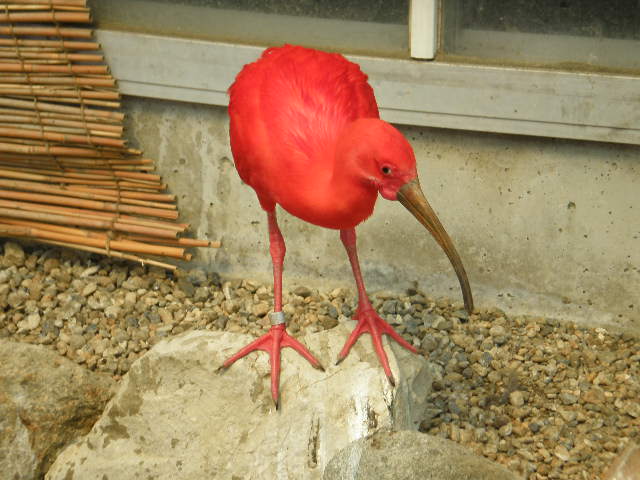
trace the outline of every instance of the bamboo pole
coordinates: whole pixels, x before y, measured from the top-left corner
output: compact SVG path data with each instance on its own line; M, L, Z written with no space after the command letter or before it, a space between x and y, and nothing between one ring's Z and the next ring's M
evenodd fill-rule
M62 205L85 209L90 209L114 212L122 212L174 220L178 218L178 211L160 209L94 200L82 199L71 197L56 195L52 195L40 193L36 194L0 189L0 198L5 198L9 199L50 204Z
M46 170L44 169L29 169L21 168L17 171L37 175L44 175L63 178L65 182L69 179L106 180L118 180L121 178L127 178L124 174L131 172L106 172L108 174L98 174L78 173L72 172L73 169L62 171L55 169ZM118 185L134 185L140 188L146 188L165 189L167 185L156 183L153 179L149 180L138 179L132 178L136 182L126 181L118 182L111 182ZM16 172L13 168L9 167L4 169L0 169L0 175L4 174L3 172L7 171ZM152 174L146 174L135 172L138 176L146 175L159 178L159 176ZM118 174L123 173L123 176Z
M0 187L26 191L38 192L80 198L90 200L95 200L113 202L117 202L124 204L136 205L174 211L178 211L175 204L155 202L118 197L115 195L102 195L94 193L82 192L77 192L67 188L34 182L14 180L8 180L0 178Z
M77 23L91 23L91 18L89 12L61 12L57 11L41 12L20 12L16 13L12 12L0 12L0 22L15 23L27 23L50 22Z
M0 152L20 153L34 155L59 155L78 156L99 157L108 152L86 148L62 146L50 145L24 145L2 142L0 142Z
M82 212L77 209L36 204L6 200L0 200L0 216L4 216L16 218L23 218L65 225L76 225L99 229L136 233L156 237L177 238L177 231L143 225L142 222L132 223L121 221L121 217L112 215L109 219L96 214L101 212Z
M0 38L0 46L13 46L35 48L49 48L69 50L78 50L95 51L100 50L100 45L96 42L77 41L57 40L41 40L19 39L15 38Z
M17 58L30 60L35 59L73 61L96 62L104 62L104 56L99 54L83 54L48 52L32 51L34 52L12 49L10 50L0 49L0 58Z
M113 250L108 250L100 248L63 242L44 240L38 240L44 243L59 246L91 252L137 262L144 266L146 264L155 266L173 271L177 270L177 266L151 259L138 257L133 255Z
M188 247L198 247L221 248L221 241L212 241L195 239L182 237L175 240L168 240L160 239L148 236L138 235L127 235L122 238L125 238L146 243L148 242L153 243L157 243L161 242L167 245L172 245Z
M9 117L0 114L0 126L8 128L20 128L44 132L50 132L64 134L86 135L112 138L116 139L122 137L117 133L107 131L57 125L51 126L51 122L42 121L40 125L33 125L33 120L29 117Z
M37 124L39 120L52 121L51 125L58 121L67 122L73 122L73 124L81 126L87 125L91 127L95 125L98 128L109 131L117 132L123 134L124 128L121 122L114 122L108 119L98 118L90 118L86 115L84 121L76 115L61 113L55 113L36 110L28 110L17 108L6 108L0 107L0 114L5 115L15 115L19 116L30 117L30 122Z
M41 5L45 7L54 6L67 6L82 7L86 7L86 0L9 0L5 3L18 4L37 5Z
M104 240L93 238L76 236L30 227L5 225L1 227L8 234L12 230L22 236L26 236L69 243L102 248L106 250L116 250L173 257L181 259L186 257L184 249L175 247L151 245L144 244L127 240Z
M183 232L188 229L189 225L180 223L171 222L155 219L149 219L132 216L126 214L112 213L100 211L57 206L44 204L13 201L7 200L0 200L0 205L6 208L15 208L20 210L36 212L49 213L66 216L73 219L80 218L97 222L93 228L102 228L111 229L112 225L117 225L116 230L127 231L123 229L126 223L130 228L137 227L143 227L154 233L138 231L136 233L169 238L177 238L178 234Z
M108 91L104 90L96 91L92 90L88 91L65 87L59 88L53 88L50 86L30 85L26 86L6 84L0 84L0 95L41 96L64 97L64 101L69 101L66 97L73 99L111 99L116 100L120 98L120 94L116 91Z
M0 72L26 72L49 73L66 73L95 74L104 75L109 73L109 68L105 65L66 65L62 66L52 65L36 65L20 63L16 63L0 62ZM0 32L2 29L0 26Z
M118 123L124 119L124 114L120 112L114 112L95 109L82 108L66 106L33 100L32 101L6 98L0 97L0 105L17 108L22 108L27 110L62 113L73 115L75 119L80 118L101 117L99 118L113 120Z
M72 227L56 225L28 220L24 220L5 217L0 217L0 223L21 226L32 227L44 230L85 238L89 238L98 239L104 241L113 239L120 240L130 241L138 243L143 243L128 238L126 234L120 234L116 237L112 237L110 232L104 232L88 230ZM167 242L175 242L174 240L166 239ZM153 237L147 237L156 239Z
M15 26L4 27L0 26L0 35L11 36L17 35L36 36L48 36L68 38L92 38L92 32L90 29L70 28L44 27L13 27Z
M163 202L174 202L176 198L173 194L150 193L146 192L127 191L121 190L118 194L124 198L136 199ZM69 185L65 188L76 191L85 192L93 192L103 194L109 194L116 195L113 190L86 187L81 185Z
M65 101L63 102L68 103L79 104L87 106L94 106L103 107L111 109L119 109L121 106L120 102L110 101L105 100L85 99L69 97L65 97L62 101L60 98L48 96L42 96L37 98L44 101L52 102ZM21 98L25 98L24 94Z
M9 128L0 126L0 136L8 136L13 137L53 141L63 143L80 143L90 145L98 145L122 148L126 147L126 141L119 139L109 138L55 133L18 128Z
M57 76L51 75L47 76L43 76L12 74L7 74L2 77L3 83L13 86L16 84L20 85L23 84L44 85L48 86L53 85L70 85L84 87L91 87L116 88L116 80L109 76L96 77L66 76Z
M17 109L4 109L0 108L0 121L4 121L16 123L26 123L31 124L40 123L43 125L60 126L84 129L88 128L92 130L107 132L114 135L121 136L124 130L124 126L95 122L85 122L74 120L66 120L67 117L59 118L54 114L47 114L41 113L39 116L36 112Z

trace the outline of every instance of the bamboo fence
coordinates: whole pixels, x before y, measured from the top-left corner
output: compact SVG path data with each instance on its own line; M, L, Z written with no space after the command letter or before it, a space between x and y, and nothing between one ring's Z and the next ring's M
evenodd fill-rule
M175 196L166 192L167 187L153 171L153 161L142 156L142 152L128 147L123 135L124 114L120 110L120 95L98 44L92 41L91 16L85 0L0 0L0 235L25 239L92 252L172 269L177 267L163 261L162 257L189 261L192 255L185 250L194 247L219 247L220 243L184 237L190 225L179 222Z

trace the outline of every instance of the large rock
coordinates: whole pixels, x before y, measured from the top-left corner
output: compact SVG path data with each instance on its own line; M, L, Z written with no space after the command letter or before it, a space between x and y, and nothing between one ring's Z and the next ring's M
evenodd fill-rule
M329 463L324 473L323 480L411 480L415 479L428 480L516 480L520 477L494 462L479 456L462 446L446 439L411 431L380 431L367 438L356 441L339 452Z
M114 381L108 376L91 372L62 357L45 347L0 340L0 473L0 477L15 480L42 478L60 450L78 437L87 433L102 412L107 402L114 393Z
M389 351L390 362L398 387L391 388L374 353L368 335L361 338L345 361L337 367L333 364L354 322L301 338L327 369L325 373L314 369L294 351L285 348L282 355L281 408L276 412L271 398L268 357L264 352L250 354L223 373L215 372L225 359L252 339L248 336L224 332L191 332L159 343L150 352L133 364L116 395L90 433L81 441L64 450L46 476L49 480L102 478L123 480L140 478L171 479L233 478L252 479L280 478L320 479L325 465L336 452L351 442L382 428L415 429L423 413L431 382L430 368L426 360L395 345Z

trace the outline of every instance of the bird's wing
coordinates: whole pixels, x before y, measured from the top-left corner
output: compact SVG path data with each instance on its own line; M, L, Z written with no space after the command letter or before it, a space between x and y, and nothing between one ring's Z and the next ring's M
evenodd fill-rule
M272 165L280 171L294 175L316 162L326 160L327 155L331 155L336 139L344 125L355 119L363 117L379 117L377 105L373 91L367 82L367 77L358 66L338 54L331 54L301 47L285 46L265 50L259 60L243 68L230 90L231 145L238 170L243 180L255 187L252 182L256 175L264 176Z

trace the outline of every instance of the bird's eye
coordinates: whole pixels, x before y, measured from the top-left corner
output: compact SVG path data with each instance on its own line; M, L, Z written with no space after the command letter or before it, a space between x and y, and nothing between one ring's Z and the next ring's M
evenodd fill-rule
M387 166L383 166L381 169L382 173L386 175L389 175L391 172L391 168Z

